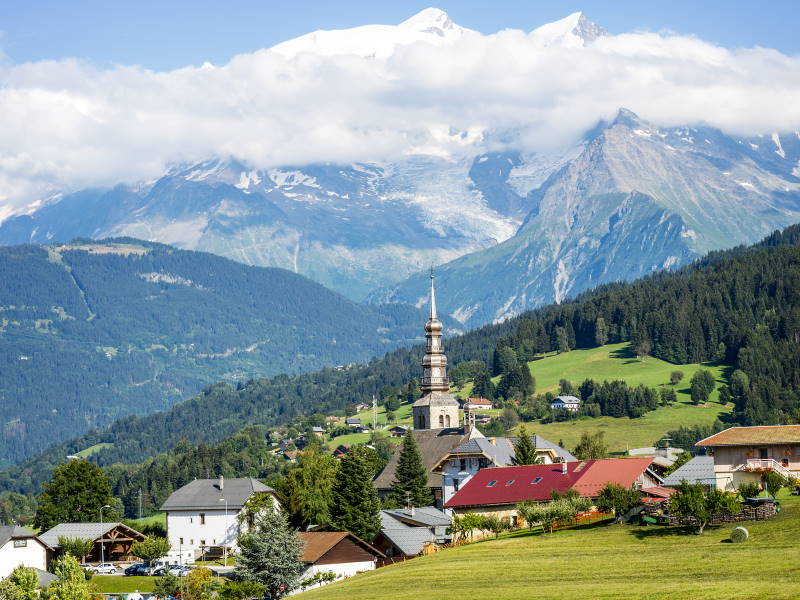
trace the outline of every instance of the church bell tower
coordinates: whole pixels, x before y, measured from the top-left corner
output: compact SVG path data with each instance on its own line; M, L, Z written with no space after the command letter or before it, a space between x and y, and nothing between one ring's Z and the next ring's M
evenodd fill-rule
M447 375L447 360L442 343L442 323L438 320L436 305L434 275L431 270L430 309L430 317L425 326L426 344L426 350L422 363L422 376L421 383L422 397L414 403L412 410L415 429L441 429L459 426L458 407L458 401L453 398L449 392L449 383Z

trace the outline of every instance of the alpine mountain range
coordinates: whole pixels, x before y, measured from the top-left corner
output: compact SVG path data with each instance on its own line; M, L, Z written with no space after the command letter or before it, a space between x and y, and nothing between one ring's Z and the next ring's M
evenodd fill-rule
M800 221L800 133L793 131L766 132L759 136L743 137L697 123L667 127L647 122L621 105L615 119L600 122L572 143L546 152L532 153L509 146L498 151L465 152L446 156L418 152L393 161L285 165L279 168L259 169L234 156L213 156L200 163L173 165L154 181L66 192L36 204L0 222L0 244L48 243L86 237L128 236L212 253L251 265L287 268L360 302L401 302L422 306L427 300L427 267L436 265L440 308L470 328L502 320L531 308L562 300L603 283L633 279L659 270L679 267L715 249L754 242L771 231ZM323 55L354 54L363 57L388 57L401 46L417 43L447 44L475 32L457 26L443 11L428 9L397 26L368 26L347 30L314 32L271 48L286 57L305 52ZM558 45L576 49L594 43L607 33L578 12L560 21L537 28L530 34L542 48Z

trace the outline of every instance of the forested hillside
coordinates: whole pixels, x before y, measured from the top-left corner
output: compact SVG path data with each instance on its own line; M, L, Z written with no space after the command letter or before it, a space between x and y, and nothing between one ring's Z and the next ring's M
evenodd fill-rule
M735 406L734 419L743 425L797 421L800 413L800 225L774 234L756 246L715 253L677 272L656 274L631 284L608 285L560 305L549 306L497 325L485 327L447 341L446 349L451 365L470 360L482 361L491 370L497 363L493 358L509 346L520 360L531 360L538 352L595 346L610 342L632 341L637 347L648 347L652 355L671 362L702 362L720 357L746 375L730 393ZM114 445L99 450L92 458L101 464L137 461L168 448L184 437L193 442L221 440L247 425L286 423L294 414L326 413L379 393L388 386L399 386L418 374L422 348L418 345L409 350L399 350L345 373L329 370L292 377L284 376L249 381L235 389L225 384L213 385L202 394L165 412L139 418L131 417L115 423L110 429L94 432L58 447L0 474L0 489L35 493L51 468L67 454L103 442ZM506 386L505 393L513 394L513 387Z
M55 246L20 246L0 248L0 421L0 466L22 459L92 428L103 428L122 416L165 410L215 381L234 381L286 372L294 374L367 359L420 339L425 312L402 304L367 308L287 270L246 266L214 255L125 239L77 243ZM141 456L122 456L122 460L139 460Z

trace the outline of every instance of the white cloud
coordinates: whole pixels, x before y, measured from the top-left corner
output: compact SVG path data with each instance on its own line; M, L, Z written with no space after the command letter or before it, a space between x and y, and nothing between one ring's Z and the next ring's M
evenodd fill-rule
M103 69L77 59L0 65L0 218L56 191L151 178L160 174L166 164L230 154L260 168L315 162L385 161L410 152L459 153L510 142L524 150L541 150L570 143L601 118L611 118L622 105L660 125L708 123L735 134L800 130L800 59L762 48L728 50L692 37L647 32L601 37L586 46L543 42L536 34L511 29L487 36L464 30L444 44L409 40L376 58L357 55L318 55L301 51L288 56L268 50L238 56L223 66L188 67L166 73L128 66Z

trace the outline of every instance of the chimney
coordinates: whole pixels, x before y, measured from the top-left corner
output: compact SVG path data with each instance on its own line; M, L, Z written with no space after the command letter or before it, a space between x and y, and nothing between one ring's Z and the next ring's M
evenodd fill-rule
M219 487L220 491L223 491L224 487L224 477L225 476L221 475L219 477Z
M492 437L488 438L489 442L493 445L496 445L496 437Z
M566 474L568 473L568 469L566 460L562 459L562 474Z

